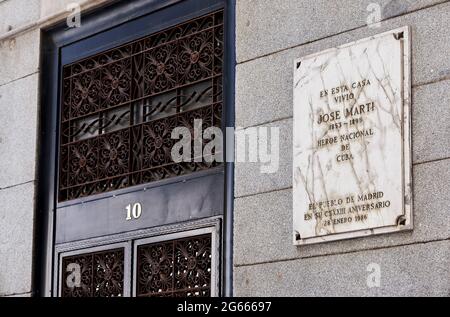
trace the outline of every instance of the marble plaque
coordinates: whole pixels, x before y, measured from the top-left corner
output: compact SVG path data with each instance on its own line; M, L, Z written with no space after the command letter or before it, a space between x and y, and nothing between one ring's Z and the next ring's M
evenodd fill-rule
M294 244L301 245L412 229L410 106L410 50L409 27L398 29L294 60L294 72L293 183L293 218Z

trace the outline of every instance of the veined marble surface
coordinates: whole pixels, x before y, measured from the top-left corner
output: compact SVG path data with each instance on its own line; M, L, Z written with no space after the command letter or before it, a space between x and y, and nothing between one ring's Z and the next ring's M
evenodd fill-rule
M405 27L295 60L294 74L293 214L294 244L313 243L380 233L412 229L411 208L410 118L409 29Z

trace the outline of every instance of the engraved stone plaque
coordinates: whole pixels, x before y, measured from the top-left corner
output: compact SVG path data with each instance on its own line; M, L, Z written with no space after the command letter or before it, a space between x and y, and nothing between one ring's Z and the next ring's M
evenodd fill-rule
M412 229L410 107L410 50L409 27L405 27L298 59L294 64L293 191L293 218L294 244L301 245Z

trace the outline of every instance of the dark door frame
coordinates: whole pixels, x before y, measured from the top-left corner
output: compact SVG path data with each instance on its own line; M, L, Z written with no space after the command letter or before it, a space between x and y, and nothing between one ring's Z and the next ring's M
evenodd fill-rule
M41 95L39 141L38 181L36 213L35 258L33 277L33 287L35 296L53 296L53 276L55 225L55 214L57 198L57 174L59 135L59 109L61 65L80 59L138 38L168 27L166 20L171 24L176 23L222 8L225 14L224 98L226 110L224 121L227 127L235 127L234 103L235 89L235 68L236 64L235 47L235 0L135 0L131 1L113 0L103 6L92 11L81 13L81 28L68 28L65 21L50 28L43 30L41 40L42 53L41 58ZM225 190L222 244L221 292L223 296L233 296L233 213L234 191L234 162L226 162L225 167ZM117 34L104 43L89 43L89 37L122 25L126 23L131 27L121 29L125 33ZM153 22L142 29L132 23L138 19L152 15ZM65 61L61 60L61 51L65 48ZM82 40L89 45L76 46ZM69 45L75 49L71 51L67 49Z

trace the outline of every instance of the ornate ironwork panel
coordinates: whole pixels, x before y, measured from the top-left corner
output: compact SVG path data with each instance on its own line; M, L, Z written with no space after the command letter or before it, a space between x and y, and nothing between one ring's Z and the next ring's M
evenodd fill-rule
M211 294L211 235L202 235L181 239L150 244L142 245L137 248L137 270L136 293L138 297L209 297Z
M188 128L194 136L194 119L202 119L202 128L222 127L223 102L222 97L222 79L224 44L223 39L223 12L219 11L182 24L64 67L61 109L61 135L59 183L59 202L64 201L207 169L222 164L211 158L196 159L192 150L192 162L174 163L171 157L171 150L175 140L171 139L171 133L174 128L180 126Z
M62 261L62 286L61 297L118 297L123 296L124 286L124 249L117 249L105 251L64 257Z

